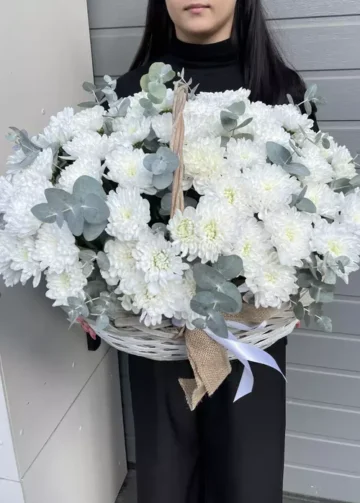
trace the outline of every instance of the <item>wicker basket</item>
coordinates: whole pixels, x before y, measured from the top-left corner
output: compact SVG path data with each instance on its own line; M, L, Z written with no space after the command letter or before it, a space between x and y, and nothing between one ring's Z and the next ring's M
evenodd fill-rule
M87 320L89 324L98 335L110 345L120 351L154 360L164 361L187 360L187 354L185 342L181 329L174 327L170 320L165 320L161 325L149 328L139 321L139 316L124 312L123 316L115 320L115 325L103 330L98 330L92 321ZM172 197L171 216L177 209L184 210L184 197L182 187L182 183L184 167L182 154L185 130L183 113L187 99L187 86L180 84L175 90L173 112L173 132L170 146L174 152L178 154L180 161L179 166L174 175ZM267 323L266 327L259 328L249 331L231 330L234 335L240 338L242 342L254 345L262 349L266 349L282 338L290 334L295 328L297 322L290 304L282 307ZM229 358L234 358L229 353Z

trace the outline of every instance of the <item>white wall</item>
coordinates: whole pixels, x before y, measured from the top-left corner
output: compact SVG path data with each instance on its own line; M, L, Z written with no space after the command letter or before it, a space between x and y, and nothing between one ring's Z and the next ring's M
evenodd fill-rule
M86 338L79 326L69 331L64 313L58 309L53 309L42 288L33 291L31 285L7 289L0 283L0 503L79 503L113 503L125 477L126 465L117 356L104 343L96 353L87 352ZM5 172L5 160L11 146L3 139L9 126L13 125L35 134L48 123L50 116L66 106L74 106L85 98L81 85L83 81L92 79L92 64L86 0L13 0L2 4L0 23L0 94L1 98L0 131L0 173Z

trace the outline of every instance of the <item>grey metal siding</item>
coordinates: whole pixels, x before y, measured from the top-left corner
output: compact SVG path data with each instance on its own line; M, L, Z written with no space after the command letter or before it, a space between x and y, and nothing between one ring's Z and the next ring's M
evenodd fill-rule
M286 491L356 503L360 502L360 273L351 278L349 287L339 284L336 300L328 309L334 321L334 334L323 334L316 326L299 330L290 338L288 356L288 422L285 487ZM328 105L319 109L320 126L336 137L340 143L347 144L355 156L360 150L360 0L264 0L270 25L283 49L284 55L309 83L318 83L321 94L328 99ZM145 15L147 0L88 0L95 74L97 78L107 73L117 77L126 71L140 41ZM126 358L122 357L122 366L129 461L135 461L134 434Z

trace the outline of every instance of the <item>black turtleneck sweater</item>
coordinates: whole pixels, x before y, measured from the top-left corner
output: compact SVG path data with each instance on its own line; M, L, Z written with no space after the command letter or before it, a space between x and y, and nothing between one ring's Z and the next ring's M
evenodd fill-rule
M199 91L208 92L223 92L227 90L235 90L245 85L240 70L237 51L230 40L212 44L200 45L184 43L176 39L172 43L169 52L157 60L171 65L176 72L185 69L185 79L188 81L191 77L193 82L192 87L199 84ZM119 97L124 97L140 91L140 80L142 75L146 74L152 62L130 72L119 78L117 88L117 93Z

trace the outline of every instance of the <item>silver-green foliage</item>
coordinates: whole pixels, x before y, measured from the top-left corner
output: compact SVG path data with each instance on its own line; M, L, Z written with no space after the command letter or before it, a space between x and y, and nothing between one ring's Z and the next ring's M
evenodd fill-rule
M94 241L105 230L109 216L109 211L106 201L106 194L100 182L93 178L88 176L81 176L76 181L73 188L73 193L71 194L61 189L51 188L45 190L45 195L47 202L34 206L31 210L34 216L43 222L48 223L57 223L61 229L64 219L74 236L79 236L83 235L87 241Z
M227 338L228 332L226 324L222 313L237 313L241 311L242 307L242 296L238 289L231 281L243 273L243 267L242 260L237 256L219 257L219 261L211 266L198 263L193 266L194 277L197 287L197 292L191 302L191 309L202 317L194 321L194 325L200 329L208 328L220 337Z

